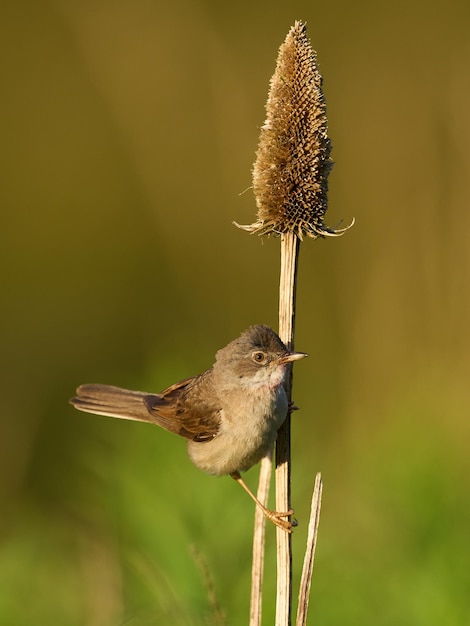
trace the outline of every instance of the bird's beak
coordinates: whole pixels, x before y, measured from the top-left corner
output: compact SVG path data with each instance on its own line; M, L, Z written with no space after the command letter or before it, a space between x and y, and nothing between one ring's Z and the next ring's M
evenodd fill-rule
M281 363L286 363L299 360L304 358L308 356L308 354L307 353L299 352L289 352L286 354L278 360L278 363L283 364Z

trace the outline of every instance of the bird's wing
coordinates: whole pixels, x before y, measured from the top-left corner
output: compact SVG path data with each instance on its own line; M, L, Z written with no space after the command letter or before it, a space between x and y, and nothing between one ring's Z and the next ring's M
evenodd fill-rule
M153 421L168 430L193 441L203 442L212 440L218 434L220 426L220 415L221 407L212 385L211 369L202 374L179 382L169 387L160 394L146 394L144 401Z

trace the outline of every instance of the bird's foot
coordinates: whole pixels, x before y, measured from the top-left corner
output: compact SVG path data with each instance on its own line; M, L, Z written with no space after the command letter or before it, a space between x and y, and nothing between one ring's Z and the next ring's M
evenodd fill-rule
M282 518L287 518L294 514L294 510L290 510L286 512L282 512L274 511L267 509L263 509L264 514L266 518L278 527L287 532L290 533L292 532L294 527L298 526L298 521L294 519L295 520L290 521Z

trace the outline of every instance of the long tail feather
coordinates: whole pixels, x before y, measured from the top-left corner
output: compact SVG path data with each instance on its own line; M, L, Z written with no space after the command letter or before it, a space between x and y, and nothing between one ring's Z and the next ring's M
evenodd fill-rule
M81 386L77 389L76 396L69 401L76 409L86 412L118 418L125 419L149 422L155 422L147 408L143 400L152 394L141 392L128 390L117 387L97 384L86 384Z

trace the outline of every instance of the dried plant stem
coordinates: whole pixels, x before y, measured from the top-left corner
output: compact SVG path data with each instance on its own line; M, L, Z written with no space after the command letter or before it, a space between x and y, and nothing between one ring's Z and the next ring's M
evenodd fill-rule
M311 511L308 530L307 545L304 560L299 592L296 626L305 626L307 622L307 616L309 599L316 545L320 515L322 488L322 483L321 474L317 472L312 500Z
M250 626L261 626L262 620L262 587L264 568L265 534L266 517L260 507L256 507L255 514L253 543L252 576L250 610ZM272 450L270 455L263 458L261 462L257 495L258 500L266 506L268 501L269 485L272 472Z
M257 218L253 224L239 227L249 232L264 235L274 234L281 236L281 256L279 322L279 337L293 351L295 314L296 276L300 242L303 237L334 237L342 235L349 227L334 230L325 225L324 218L328 204L328 177L333 164L331 160L331 144L328 134L325 98L322 89L322 78L318 68L316 53L310 45L304 23L296 21L279 49L275 71L271 79L266 109L266 119L261 129L256 159L253 170L253 188L258 209ZM290 626L292 598L292 555L291 534L277 528L277 567L278 571L276 613L276 626ZM276 511L290 511L290 429L291 421L290 412L279 431L276 446ZM257 532L256 527L254 552L258 561L255 571L259 577L263 557L258 553L263 550L264 530ZM252 606L261 620L261 580L253 581ZM313 525L313 547L308 548L306 581L311 575L317 520ZM291 403L292 369L290 365L286 382L287 395ZM270 480L262 473L259 488L261 492L268 487L261 482ZM304 595L308 593L310 582L305 582ZM258 626L261 621L252 621L253 626ZM304 600L305 612L308 601Z
M300 242L296 234L289 232L281 235L281 259L280 282L279 315L279 336L289 349L294 349L295 306L297 266ZM276 626L289 626L291 622L292 584L292 549L291 534L277 528L277 585L276 608ZM290 413L279 431L276 446L276 511L290 511L290 459L291 455L290 434ZM289 401L291 401L292 379L292 367L290 367L286 382L286 389Z

